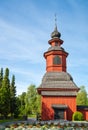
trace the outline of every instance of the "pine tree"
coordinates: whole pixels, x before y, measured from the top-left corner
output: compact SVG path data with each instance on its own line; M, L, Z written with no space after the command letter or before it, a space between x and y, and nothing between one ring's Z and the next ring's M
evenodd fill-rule
M15 76L13 74L12 79L10 86L10 110L11 116L13 116L15 112L16 108L16 91L15 80Z
M2 87L2 83L3 77L3 68L1 68L0 75L0 89Z
M1 104L1 114L3 114L5 118L6 118L10 111L10 87L9 74L9 70L10 69L6 68L4 77L2 82L1 95L0 94L1 97L0 98L1 102L0 100Z
M0 73L0 114L1 112L2 103L1 100L1 90L2 86L3 74L3 68L1 68Z

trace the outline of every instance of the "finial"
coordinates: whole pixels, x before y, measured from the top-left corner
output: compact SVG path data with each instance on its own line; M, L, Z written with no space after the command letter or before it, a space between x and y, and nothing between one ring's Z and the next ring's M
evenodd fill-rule
M55 28L57 25L57 21L56 12L55 15Z
M57 29L57 16L55 12L55 31L59 31Z
M55 14L55 28L53 32L51 34L51 38L60 38L61 36L60 32L58 32L57 25L57 21L56 12Z

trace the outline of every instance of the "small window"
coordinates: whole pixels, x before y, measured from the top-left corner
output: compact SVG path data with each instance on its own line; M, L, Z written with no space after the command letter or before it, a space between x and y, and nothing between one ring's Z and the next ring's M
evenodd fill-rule
M57 54L53 59L53 64L59 65L60 63L61 65L61 59Z
M55 42L55 46L58 46L58 42Z

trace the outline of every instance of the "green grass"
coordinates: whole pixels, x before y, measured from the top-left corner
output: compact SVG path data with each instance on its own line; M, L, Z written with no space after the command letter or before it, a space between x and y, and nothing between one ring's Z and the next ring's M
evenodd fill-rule
M1 120L0 118L0 123L11 122L17 121L21 120L19 121L23 120L23 117L21 116L16 119L15 118L13 119L3 119ZM30 114L32 115L28 115L28 118L36 118L36 115Z
M36 115L35 114L31 114L27 116L30 118L31 117L36 118Z
M0 120L0 123L10 122L13 121L17 121L17 119L11 120L13 119L2 119L4 120Z

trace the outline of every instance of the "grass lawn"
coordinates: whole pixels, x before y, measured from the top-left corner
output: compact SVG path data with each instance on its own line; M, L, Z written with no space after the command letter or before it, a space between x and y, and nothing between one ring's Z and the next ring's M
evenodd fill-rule
M4 120L0 120L0 123L11 122L20 120L18 119L2 119Z
M3 119L1 120L0 118L0 123L11 122L24 120L24 117L20 116L22 117L18 117L17 119L13 118L15 119ZM37 118L35 117L37 116L32 114L27 117L29 118Z

